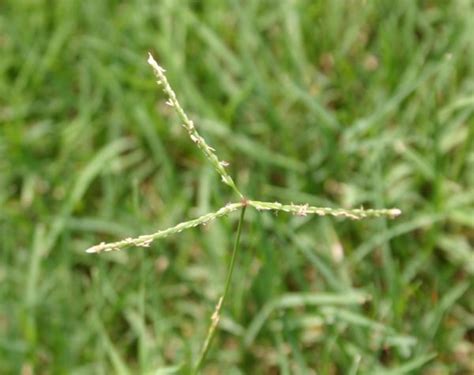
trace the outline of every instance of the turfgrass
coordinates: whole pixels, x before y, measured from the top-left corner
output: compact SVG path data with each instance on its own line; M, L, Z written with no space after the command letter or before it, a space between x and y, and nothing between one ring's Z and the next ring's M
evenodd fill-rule
M33 368L37 373L154 373L160 368L192 363L199 353L215 303L222 292L238 214L155 243L149 248L92 256L82 252L92 244L155 231L209 212L233 196L181 131L179 124L157 89L145 60L150 50L166 68L169 79L187 111L224 160L236 182L250 197L331 207L400 207L405 214L394 222L381 219L360 222L248 212L231 290L205 371L233 373L383 373L468 373L472 371L474 315L473 294L474 162L473 148L474 126L474 9L471 1L351 1L224 1L56 2L19 0L0 3L0 373L15 373Z

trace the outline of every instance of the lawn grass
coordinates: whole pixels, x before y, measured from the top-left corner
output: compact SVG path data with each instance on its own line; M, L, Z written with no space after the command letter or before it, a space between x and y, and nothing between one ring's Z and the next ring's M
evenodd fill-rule
M132 249L93 257L83 251L96 243L152 232L209 212L235 198L184 134L145 61L149 50L167 70L167 75L188 114L224 160L239 187L251 198L336 207L399 207L404 214L395 221L376 219L358 222L248 211L242 234L242 247L216 339L210 351L205 373L301 373L342 374L391 373L462 374L474 371L474 290L474 187L474 6L470 0L446 1L219 1L12 1L0 3L0 373L29 373L116 374L157 373L160 368L183 373L198 356L215 305L222 291L239 214L155 243L148 249Z

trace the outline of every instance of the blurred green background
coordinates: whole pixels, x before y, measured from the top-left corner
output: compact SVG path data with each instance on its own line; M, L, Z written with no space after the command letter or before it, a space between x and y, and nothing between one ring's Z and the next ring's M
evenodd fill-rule
M195 360L207 331L210 316L222 290L238 214L153 244L150 249L130 249L116 253L88 255L83 250L97 243L155 231L219 208L235 198L189 140L169 107L146 61L149 50L167 70L168 77L185 109L220 156L231 163L229 168L238 185L250 198L336 207L400 207L404 214L397 220L376 219L358 222L248 211L242 241L242 248L221 325L204 372L211 374L364 374L371 373L474 374L474 255L474 2L469 0L384 1L340 0L77 1L13 0L0 3L0 374L135 374L186 373L186 365ZM354 290L371 297L362 305L351 300Z

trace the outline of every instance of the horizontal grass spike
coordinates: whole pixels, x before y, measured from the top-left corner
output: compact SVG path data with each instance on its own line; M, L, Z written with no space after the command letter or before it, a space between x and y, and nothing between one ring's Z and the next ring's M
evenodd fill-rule
M209 213L192 220L180 223L175 226L147 235L142 235L135 238L127 238L120 241L109 243L103 242L97 245L93 246L86 250L87 253L95 253L113 251L132 246L141 247L149 247L151 243L155 240L167 237L174 234L179 233L184 230L188 229L209 223L217 218L228 214L240 208L245 204L241 203L233 203L225 206L213 213Z

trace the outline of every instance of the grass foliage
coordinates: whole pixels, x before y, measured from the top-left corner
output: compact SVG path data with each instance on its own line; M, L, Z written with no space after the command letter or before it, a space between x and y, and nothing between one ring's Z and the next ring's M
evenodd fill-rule
M474 371L473 243L474 239L474 6L471 0L433 1L254 0L246 1L55 1L7 0L0 5L0 373L149 374L183 372L199 355L215 305L223 289L238 218L237 213L151 244L149 248L90 256L82 251L94 243L107 242L171 227L191 217L199 217L236 198L181 130L180 120L159 93L145 60L149 50L166 69L168 78L188 114L224 161L237 186L252 198L327 207L398 207L405 213L395 221L380 218L357 222L331 218L248 211L233 279L204 372L209 373L429 373L468 373Z

